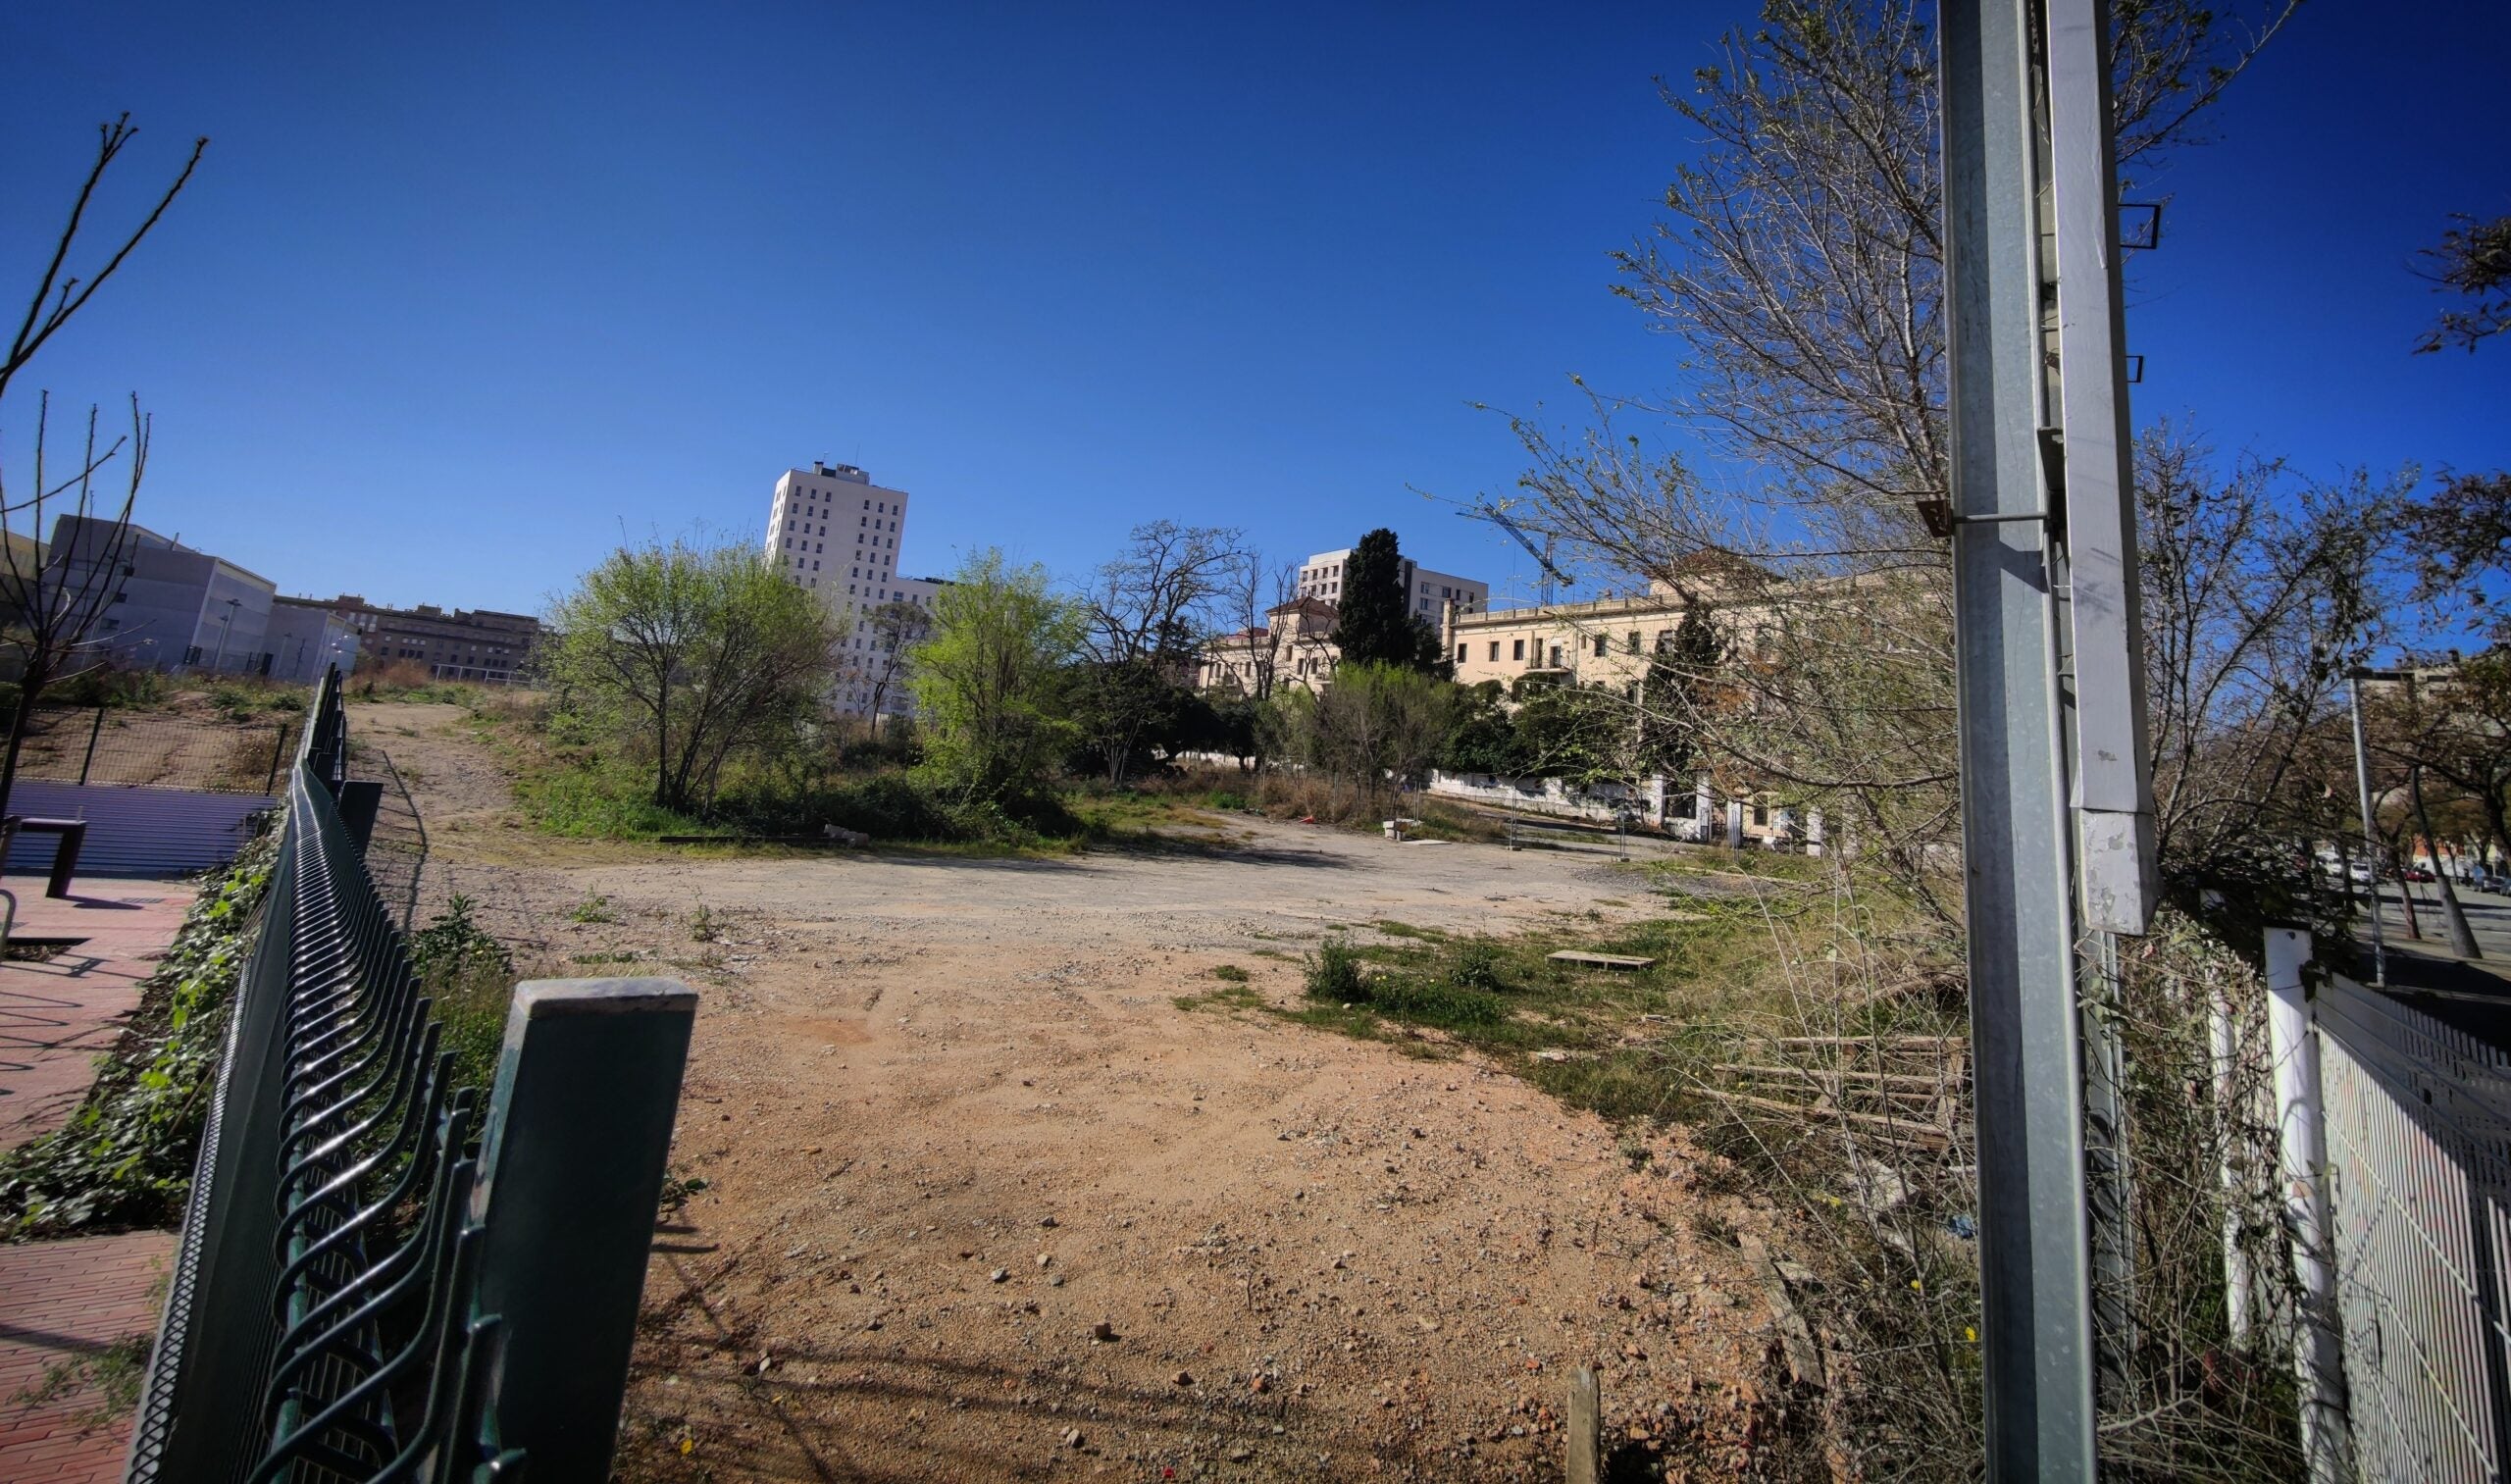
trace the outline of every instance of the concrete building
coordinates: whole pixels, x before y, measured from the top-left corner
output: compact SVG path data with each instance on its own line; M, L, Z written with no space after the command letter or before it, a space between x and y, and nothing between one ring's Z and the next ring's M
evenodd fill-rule
M344 676L355 670L361 646L361 636L356 626L330 604L316 599L280 596L274 598L265 635L274 658L269 674L275 680L307 685L320 680L328 667L336 666Z
M1462 613L1478 613L1488 608L1489 590L1487 583L1420 568L1409 557L1401 560L1409 612L1433 625L1440 623L1446 604L1453 601ZM1353 550L1349 548L1313 554L1300 568L1296 596L1341 602L1345 571Z
M132 668L268 675L275 658L266 635L276 586L255 573L138 526L130 526L118 553L113 552L115 522L90 517L63 516L56 523L47 555L47 583L77 586L88 582L110 555L118 559L119 583L90 635L117 665Z
M323 608L334 614L358 636L358 657L372 668L404 661L423 664L433 678L505 685L527 678L540 627L534 616L490 610L445 610L432 603L401 609L373 604L357 594L342 594L331 599L289 599L294 603Z
M864 470L852 465L816 462L808 469L789 469L775 483L764 553L771 566L816 596L842 629L830 703L840 714L868 718L876 703L885 715L911 711L896 640L875 618L884 604L900 603L930 613L943 581L897 576L909 495L872 483Z

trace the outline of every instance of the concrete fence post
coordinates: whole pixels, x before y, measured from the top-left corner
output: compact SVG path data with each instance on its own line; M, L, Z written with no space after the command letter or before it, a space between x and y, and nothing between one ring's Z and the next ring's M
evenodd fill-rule
M2225 1201L2222 1235L2226 1275L2228 1330L2235 1345L2247 1343L2253 1324L2254 1284L2248 1254L2242 1245L2243 1214L2249 1202L2247 1175L2231 1136L2243 1112L2238 1026L2229 990L2220 975L2211 976L2208 987L2210 1043L2213 1064L2216 1115L2224 1133L2224 1151L2218 1170Z
M482 1441L499 1453L521 1450L534 1479L607 1479L696 999L694 992L677 980L641 978L528 981L515 991L472 1197L471 1223L481 1229L475 1312L503 1338L488 1384L496 1436Z
M2295 1363L2300 1392L2300 1432L2306 1469L2313 1484L2332 1484L2351 1478L2334 1256L2327 1181L2328 1159L2323 1109L2320 1049L2304 968L2311 956L2311 935L2296 929L2269 929L2266 938L2266 979L2277 1107L2283 1215L2300 1294L2300 1311L2295 1329Z

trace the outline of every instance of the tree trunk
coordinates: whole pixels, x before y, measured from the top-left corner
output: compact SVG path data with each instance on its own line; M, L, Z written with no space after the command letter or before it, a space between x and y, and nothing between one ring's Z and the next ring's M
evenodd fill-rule
M2410 888L2411 884L2405 880L2404 851L2396 841L2383 839L2384 853L2395 866L2397 883L2400 889L2402 914L2409 939L2421 941L2423 936ZM2379 861L2375 861L2373 890L2376 911L2380 900Z
M21 678L19 698L10 722L4 756L0 756L0 818L10 813L23 746L37 702L50 682L50 677L43 669L29 667Z
M2418 766L2409 771L2410 796L2417 822L2432 859L2434 877L2452 949L2456 953L2471 960L2483 957L2447 874L2441 869L2437 844L2427 810L2421 782L2422 768Z

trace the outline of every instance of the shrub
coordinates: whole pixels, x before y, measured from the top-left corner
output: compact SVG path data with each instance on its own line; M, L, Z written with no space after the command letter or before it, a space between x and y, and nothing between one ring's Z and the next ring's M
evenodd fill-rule
M1448 982L1461 989L1480 991L1499 991L1509 988L1502 972L1503 955L1499 946L1486 939L1465 940L1456 946L1454 961L1448 969Z
M455 1057L454 1079L458 1084L486 1090L492 1084L502 1046L515 976L511 952L473 919L474 900L459 893L450 897L444 910L409 940L410 966L434 1001L433 1012L440 1027L440 1049Z
M410 940L409 958L412 969L424 982L447 979L485 968L511 975L513 959L504 946L479 926L472 916L474 900L465 895L454 894L443 910Z
M1312 999L1353 1004L1365 998L1358 954L1345 939L1329 938L1320 943L1306 964L1305 994Z

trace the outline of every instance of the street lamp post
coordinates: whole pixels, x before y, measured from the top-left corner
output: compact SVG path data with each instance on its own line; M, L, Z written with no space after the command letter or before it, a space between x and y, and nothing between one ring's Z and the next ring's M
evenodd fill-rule
M2385 989L2385 952L2382 903L2380 895L2381 855L2379 838L2372 812L2365 730L2359 691L2361 681L2372 673L2359 667L2347 672L2353 744L2358 786L2358 806L2366 843L2376 985Z
M239 598L231 597L226 600L229 611L223 617L222 635L213 663L213 674L223 672L223 660L231 631L232 620L241 603Z

